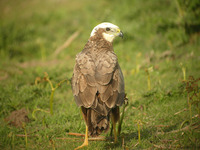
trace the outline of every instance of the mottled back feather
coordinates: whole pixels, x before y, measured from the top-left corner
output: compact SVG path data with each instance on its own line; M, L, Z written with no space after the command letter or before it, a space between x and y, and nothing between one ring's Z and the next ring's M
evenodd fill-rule
M73 73L72 82L72 88L76 103L79 106L81 106L84 116L86 122L89 127L90 135L96 135L100 134L101 129L103 130L107 130L109 125L109 115L111 110L118 106L122 105L124 101L125 92L124 91L124 80L122 72L118 63L117 57L113 50L112 43L108 42L102 38L101 33L100 33L93 37L89 39L82 52L78 53L76 57L76 61ZM103 32L101 29L97 32Z

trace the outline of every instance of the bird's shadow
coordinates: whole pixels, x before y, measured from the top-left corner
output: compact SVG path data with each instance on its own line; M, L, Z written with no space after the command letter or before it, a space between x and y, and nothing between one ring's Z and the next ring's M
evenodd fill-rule
M124 146L132 140L136 140L135 145L137 145L138 141L138 131L136 130L133 131L128 133L121 133L119 137L118 138L118 142L116 143L114 143L114 137L108 136L106 139L107 142L106 143L104 147L104 149L113 149L122 147L123 150L124 149L123 146ZM177 128L177 125L173 125L173 126L166 127L162 127L162 129L158 127L152 126L151 127L142 129L140 132L141 139L145 140L143 139L149 140L150 143L154 143L156 141L151 141L154 139L150 138L153 134L155 138L159 135L156 133L160 132L161 133L168 132L172 131ZM141 146L137 147L138 148ZM151 140L149 139L153 139ZM134 145L133 146L134 148Z
M122 133L118 138L118 142L116 143L114 143L114 137L112 136L108 136L106 139L107 142L106 143L104 147L104 149L113 149L118 147L122 147L124 144L124 142L128 142L132 139L137 139L138 137L138 136L137 132L131 132L129 133Z
M123 148L123 146L124 146L132 140L134 139L136 141L135 143L137 146L138 138L138 131L136 130L133 131L128 133L121 133L119 137L118 138L118 142L116 143L112 142L114 141L114 137L113 136L111 137L112 136L107 137L106 141L107 141L104 147L104 149L113 149L121 147ZM141 139L150 139L148 138L152 136L152 132L156 132L157 129L154 127L155 128L151 128L143 129L140 131ZM153 141L149 141L150 143Z

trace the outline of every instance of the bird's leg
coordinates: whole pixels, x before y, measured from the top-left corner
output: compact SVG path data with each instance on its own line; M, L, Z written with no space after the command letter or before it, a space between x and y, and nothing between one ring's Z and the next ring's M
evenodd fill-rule
M88 126L86 124L86 129L84 143L82 145L74 149L77 150L86 146L88 146Z
M111 137L113 133L113 124L111 124L110 135Z
M113 115L111 115L112 124L114 133L114 142L117 143L117 136L116 127L116 123L114 119Z
M122 114L119 120L118 128L118 132L117 134L119 137L121 130L121 128L123 121L125 109L128 105L128 99L125 94L124 100L124 104L122 110Z
M119 119L118 130L117 134L119 137L121 130L121 128L124 116L125 105L123 105L122 112L122 114L120 118Z

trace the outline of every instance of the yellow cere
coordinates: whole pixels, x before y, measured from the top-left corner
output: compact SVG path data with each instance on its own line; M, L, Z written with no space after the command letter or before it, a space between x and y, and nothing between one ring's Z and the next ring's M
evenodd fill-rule
M120 31L119 27L117 30L117 33L121 32Z

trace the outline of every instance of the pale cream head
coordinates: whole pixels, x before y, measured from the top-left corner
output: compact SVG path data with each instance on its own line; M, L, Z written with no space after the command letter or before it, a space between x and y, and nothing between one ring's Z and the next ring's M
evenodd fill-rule
M111 23L105 22L103 23L102 23L98 25L95 27L94 28L91 33L90 37L94 36L95 34L100 28L105 29L105 32L103 32L103 38L108 41L111 42L113 42L114 38L117 36L123 37L123 33L121 31L119 27Z

